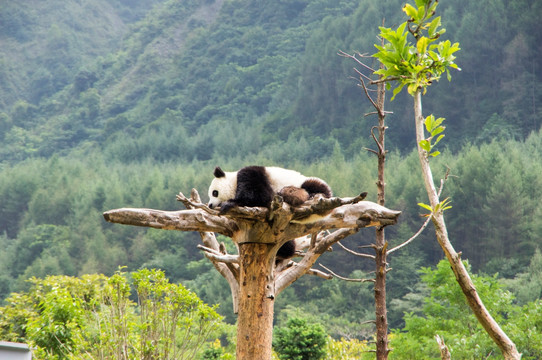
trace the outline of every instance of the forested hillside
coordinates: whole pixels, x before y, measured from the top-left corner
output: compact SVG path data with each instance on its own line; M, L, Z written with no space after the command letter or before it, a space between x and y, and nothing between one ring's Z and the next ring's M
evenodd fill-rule
M122 38L127 32L130 24L138 21L153 5L163 1L158 0L146 1L101 0L89 1L52 1L3 2L0 6L0 43L2 49L0 53L0 104L3 111L10 111L17 101L25 101L33 105L61 90L73 81L76 74L84 69L85 65L94 62L95 58L112 52L117 49Z
M174 194L197 188L204 197L215 165L231 170L255 163L288 167L326 179L338 196L351 196L367 190L375 201L376 160L362 148L372 146L369 130L375 120L362 114L372 110L352 76L354 63L337 55L338 51L373 53L379 24L398 24L402 1L348 0L289 0L275 1L237 0L162 0L149 1L103 0L0 2L0 248L0 298L25 287L28 277L55 274L113 273L121 264L133 270L143 267L161 267L172 281L182 281L208 302L221 302L220 311L233 321L227 285L197 251L197 234L145 230L104 223L101 212L122 206L178 209ZM453 73L453 82L439 82L424 101L427 112L446 118L445 148L435 167L442 175L448 166L452 174L444 191L453 200L448 219L451 240L476 271L508 278L515 291L522 291L520 279L542 241L542 136L540 129L542 114L542 50L541 1L447 0L441 4L446 35L461 44L457 62L463 71ZM423 221L417 203L425 201L417 168L410 102L400 95L388 107L389 142L388 207L403 211L400 223L387 231L392 244L408 238ZM336 334L351 331L359 336L359 320L371 318L372 304L370 287L304 277L278 299L277 309L318 314ZM420 306L418 268L437 264L443 254L429 231L391 260L390 291L392 326L401 326L403 311ZM371 270L371 266L336 249L321 261L341 274ZM354 247L373 241L374 231L368 230L344 242ZM526 302L542 295L532 293L522 301Z

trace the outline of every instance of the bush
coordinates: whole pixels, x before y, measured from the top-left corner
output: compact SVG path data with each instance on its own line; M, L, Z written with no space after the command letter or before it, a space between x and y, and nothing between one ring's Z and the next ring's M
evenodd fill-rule
M162 271L143 269L131 274L134 281L132 288L126 274L119 271L109 278L102 275L85 275L79 278L64 276L50 276L44 279L31 278L31 288L25 293L13 293L6 301L7 305L0 308L0 338L4 340L26 342L36 348L35 355L36 359L65 359L92 358L100 359L177 358L194 358L222 320L215 309L204 304L197 296L182 285L170 284ZM137 295L138 305L129 299L133 289Z
M323 359L326 354L326 349L327 335L322 325L318 324L307 324L306 320L298 318L293 318L288 321L286 328L279 328L275 330L275 337L273 341L273 346L278 355L279 359L284 360L314 360Z

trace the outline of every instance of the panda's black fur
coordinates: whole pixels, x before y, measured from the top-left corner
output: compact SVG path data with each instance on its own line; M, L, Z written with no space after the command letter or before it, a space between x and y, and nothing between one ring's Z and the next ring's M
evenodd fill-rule
M332 196L332 192L329 186L320 179L316 178L308 178L301 186L302 189L306 190L310 198L314 197L317 194L322 194L325 198L329 198Z
M235 192L235 197L224 201L219 205L221 214L227 213L232 208L236 206L261 207L269 207L276 193L280 194L287 203L293 206L297 206L316 195L321 194L327 198L332 197L332 192L330 188L323 180L316 178L306 177L296 172L292 179L292 183L279 189L273 189L272 180L266 167L260 166L248 166L239 170L236 175L237 182ZM292 257L295 253L295 241L288 241L277 251L277 258L284 259ZM216 167L214 171L214 175L216 179L226 178L226 174L220 167ZM273 173L278 168L267 168ZM210 189L210 194L214 194L217 190ZM287 184L289 179L284 179ZM211 202L208 206L212 207Z
M237 172L237 185L235 197L236 198L228 200L221 205L220 213L225 213L235 206L262 207L267 207L271 204L274 194L274 193L264 167L260 166L247 166ZM217 177L217 170L220 174L221 169L218 166L215 170L215 177Z

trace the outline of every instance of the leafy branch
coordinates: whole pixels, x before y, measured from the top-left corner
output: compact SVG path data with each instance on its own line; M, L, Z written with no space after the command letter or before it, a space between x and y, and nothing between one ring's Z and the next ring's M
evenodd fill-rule
M382 45L375 45L378 52L373 55L385 66L374 73L383 76L384 81L398 81L397 85L393 92L392 101L406 85L409 94L413 95L418 89L422 89L425 95L426 89L434 80L438 81L441 75L446 72L448 80L452 78L448 68L460 69L454 61L456 57L452 54L460 50L458 42L453 44L448 40L435 43L445 31L441 26L441 16L434 17L436 7L438 3L431 0L416 0L416 8L408 3L402 8L409 18L395 30L380 26L380 36L387 42ZM407 39L409 33L413 35L416 43L411 43Z
M424 203L418 203L419 206L431 212L429 213L431 214L426 214L423 216L427 217L431 216L433 214L439 214L443 212L448 209L453 208L450 204L451 202L450 198L446 198L440 202L434 207Z
M445 135L441 133L445 130L445 127L441 125L445 118L441 118L435 119L434 115L429 115L424 122L425 127L427 131L431 136L419 142L420 147L426 152L427 156L435 157L441 153L438 151L432 151L437 144L443 139ZM434 137L440 135L436 139Z

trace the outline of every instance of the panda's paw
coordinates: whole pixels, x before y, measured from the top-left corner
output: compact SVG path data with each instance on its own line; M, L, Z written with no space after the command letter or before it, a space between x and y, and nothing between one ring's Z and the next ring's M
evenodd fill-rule
M223 215L228 213L232 208L236 206L236 204L230 201L227 201L222 204L220 208L219 215Z

